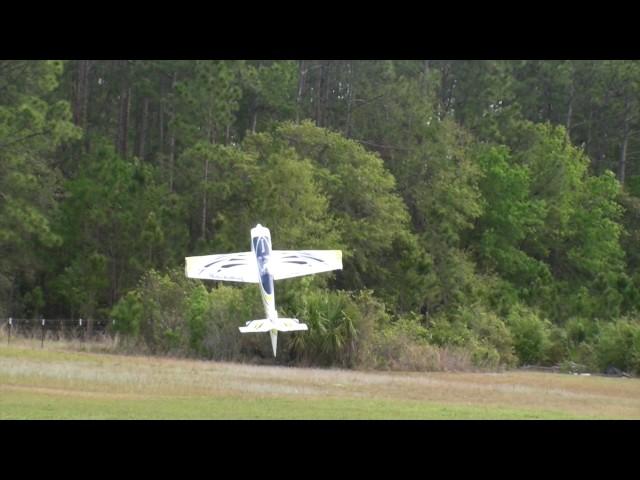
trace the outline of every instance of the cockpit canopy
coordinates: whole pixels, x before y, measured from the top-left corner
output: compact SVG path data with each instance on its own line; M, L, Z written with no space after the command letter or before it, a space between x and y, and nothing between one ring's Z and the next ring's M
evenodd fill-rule
M254 248L257 258L261 282L265 291L269 294L271 294L273 290L273 282L269 270L269 258L271 251L270 243L267 237L255 237L253 240Z
M254 246L256 253L257 257L267 257L270 255L271 249L268 241L266 237L258 237L254 239L255 244Z

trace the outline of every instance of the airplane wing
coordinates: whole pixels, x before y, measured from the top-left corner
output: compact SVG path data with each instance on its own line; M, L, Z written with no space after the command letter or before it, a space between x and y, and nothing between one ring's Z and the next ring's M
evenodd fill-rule
M271 253L271 271L275 280L283 279L335 270L342 269L342 254L341 250L273 250Z
M259 282L258 270L252 252L243 252L241 253L221 254L204 256L186 257L185 273L187 277L201 279L255 283Z

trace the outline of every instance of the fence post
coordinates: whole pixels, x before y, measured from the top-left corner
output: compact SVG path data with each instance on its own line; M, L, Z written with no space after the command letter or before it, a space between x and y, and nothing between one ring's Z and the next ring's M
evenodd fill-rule
M41 342L41 348L43 348L43 345L45 333L45 320L43 317L41 320L41 329L42 333Z
M11 334L12 323L12 319L10 316L8 324L8 345L9 345Z
M82 336L82 341L86 340L85 339L84 331L82 329L82 318L79 319L79 324Z

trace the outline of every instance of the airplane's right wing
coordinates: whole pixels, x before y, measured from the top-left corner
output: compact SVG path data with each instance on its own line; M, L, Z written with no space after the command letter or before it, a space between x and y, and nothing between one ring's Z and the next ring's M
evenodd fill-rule
M204 256L186 257L185 273L187 277L192 278L225 281L231 281L253 283L258 283L259 279L257 267L255 263L255 258L251 252L244 252L240 253L222 254Z
M288 278L342 269L342 254L341 250L273 250L271 253L271 264L270 268L275 280Z

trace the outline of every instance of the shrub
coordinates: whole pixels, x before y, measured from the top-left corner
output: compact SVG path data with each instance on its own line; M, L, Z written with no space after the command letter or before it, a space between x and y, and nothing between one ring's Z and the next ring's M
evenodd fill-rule
M613 367L626 371L640 372L640 322L627 319L621 319L617 321L606 325L602 328L597 342L595 346L595 354L598 366L602 370Z
M243 354L265 356L267 352L266 348L271 343L258 341L257 335L242 335L237 328L249 321L261 318L264 314L261 308L260 297L252 286L237 287L222 285L208 292L202 284L191 291L186 302L186 315L189 334L189 347L192 352L205 357L218 360L236 360L242 358Z
M136 290L125 295L111 311L117 330L130 338L137 339L152 353L192 354L218 360L272 359L271 345L267 335L241 335L237 327L264 316L260 297L254 286L234 286L220 285L209 291L202 283L185 278L182 269L160 274L152 269L142 277ZM326 366L335 365L352 367L358 364L360 352L371 336L375 326L389 321L383 304L367 291L353 293L320 289L311 282L303 283L302 287L281 304L288 305L288 311L280 311L281 316L296 316L309 326L309 332L291 332L279 337L279 360Z
M367 341L376 323L386 322L386 315L383 304L375 299L370 292L362 292L355 294L342 291L309 290L299 297L291 308L299 320L309 326L309 331L303 334L293 334L287 343L292 359L306 364L333 365L352 367L356 365L362 347Z
M456 318L450 319L444 316L440 316L432 320L429 330L428 328L430 341L434 344L440 346L445 346L464 347L469 345L472 340L472 332L463 322Z
M473 342L469 347L470 352L473 365L483 368L494 369L500 365L500 355L494 347L481 342Z
M562 362L568 358L569 354L568 338L566 330L558 326L554 325L550 328L548 340L549 339L548 347L546 353L546 361L551 364L556 365Z
M515 364L516 360L511 333L503 322L493 313L478 307L463 307L449 317L441 316L432 321L429 331L431 342L437 346L458 349L466 349L474 365L483 368L495 368L502 364L507 366Z
M548 362L548 352L551 345L550 337L551 325L549 321L540 319L536 313L523 307L518 307L511 312L507 318L507 322L513 338L515 350L521 364L544 364Z
M494 313L486 310L481 307L475 306L473 307L464 307L458 310L456 317L459 321L466 325L473 334L470 345L474 347L473 357L477 366L496 366L500 364L509 366L517 364L517 359L514 349L514 342L510 331L506 324Z
M161 274L152 269L142 277L137 292L141 304L140 325L140 333L145 344L152 353L184 353L187 349L187 331L184 316L186 290L196 283L185 278L184 273L181 269Z
M566 340L566 359L570 362L575 363L585 370L597 368L597 362L595 362L594 347L599 332L599 328L597 322L591 319L579 317L573 317L566 321L564 325L564 336Z
M407 316L395 322L379 326L372 336L366 350L367 355L362 365L373 368L393 370L434 371L463 370L471 367L471 360L469 352L465 348L453 347L438 347L429 343L430 334L428 330L420 324L418 319L412 316Z
M111 312L111 316L115 321L114 328L116 332L135 337L139 334L141 319L142 321L143 309L142 302L138 291L132 291L124 295L113 308Z
M590 319L574 317L570 319L565 323L564 328L565 329L568 346L572 349L577 347L583 343L592 343L598 335L598 326L596 322Z

